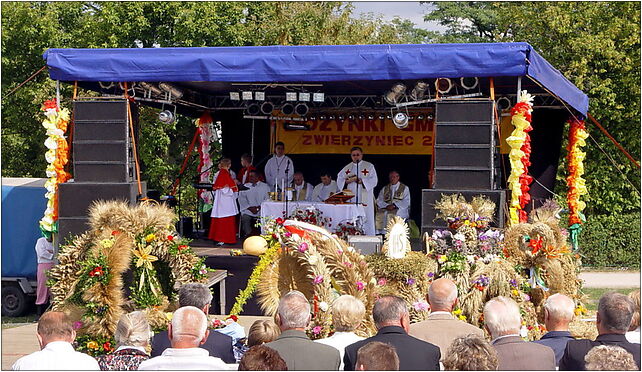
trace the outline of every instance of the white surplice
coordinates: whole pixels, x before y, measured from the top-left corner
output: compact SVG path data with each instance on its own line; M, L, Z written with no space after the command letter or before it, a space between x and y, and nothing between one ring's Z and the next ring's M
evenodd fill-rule
M331 193L335 193L339 191L336 181L332 180L330 184L326 185L320 183L314 187L311 202L323 202L328 199Z
M233 191L230 187L227 186L221 189L214 190L214 199L211 212L211 217L218 218L233 216L237 215L239 211L236 200L237 198L237 193ZM214 177L213 183L215 183L218 176L219 172L217 172Z
M378 182L377 174L373 164L363 160L358 163L351 162L347 165L338 173L337 180L337 187L342 191L344 187L356 194L353 198L347 201L353 203L357 201L365 205L365 209L366 215L363 228L365 235L375 235L375 206L374 189ZM355 175L362 180L361 186L356 182L346 184L346 179Z
M284 183L287 188L292 183L294 172L295 172L293 162L288 156L284 155L281 157L274 156L267 161L264 170L266 181L272 192L276 184L280 189ZM287 178L286 175L286 169L287 171Z
M238 197L239 205L241 210L241 214L248 215L254 217L258 217L261 212L253 213L247 208L252 207L261 206L261 203L269 198L269 194L270 190L269 186L265 182L258 181L254 186L250 183L244 184L249 190L243 190L239 192L239 199Z
M397 195L398 190L402 183L398 181L396 185L389 184L380 190L376 203L381 210L376 212L382 214L383 227L378 233L384 233L388 223L388 220L396 215L404 219L405 220L409 218L410 196L409 188L405 185L402 195ZM390 204L394 204L398 209L395 211L388 211L384 209ZM390 200L385 200L386 189L390 188Z

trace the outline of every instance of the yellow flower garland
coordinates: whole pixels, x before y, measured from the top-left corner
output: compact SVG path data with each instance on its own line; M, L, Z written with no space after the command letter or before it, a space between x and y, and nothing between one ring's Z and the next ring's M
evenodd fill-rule
M518 210L521 209L520 200L522 193L520 178L525 172L525 167L521 159L526 155L522 149L527 137L526 129L531 125L527 118L532 110L532 105L533 97L524 90L520 94L517 105L526 106L524 110L516 110L511 117L511 122L515 128L511 134L506 140L511 149L509 155L509 159L511 167L511 173L507 180L511 192L510 209L510 223L515 224L519 223L519 217Z

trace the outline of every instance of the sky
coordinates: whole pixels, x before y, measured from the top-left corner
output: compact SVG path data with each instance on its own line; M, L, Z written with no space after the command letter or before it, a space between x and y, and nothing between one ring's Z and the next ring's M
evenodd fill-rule
M430 5L426 4L420 4L420 2L402 1L352 1L354 8L354 14L357 16L370 12L376 15L382 15L384 20L388 21L392 20L395 16L412 21L419 28L432 31L442 31L446 29L435 22L425 22L423 19L424 14L430 9Z

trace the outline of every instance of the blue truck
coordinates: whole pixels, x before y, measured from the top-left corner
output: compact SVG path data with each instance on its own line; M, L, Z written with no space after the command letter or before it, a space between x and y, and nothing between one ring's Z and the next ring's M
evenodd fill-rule
M46 190L44 186L46 179L40 178L10 178L2 177L1 229L2 280L1 295L1 315L14 317L22 315L32 308L35 300L36 286L37 260L35 250L36 240L41 237L39 226L39 221L45 210L47 201L45 197Z

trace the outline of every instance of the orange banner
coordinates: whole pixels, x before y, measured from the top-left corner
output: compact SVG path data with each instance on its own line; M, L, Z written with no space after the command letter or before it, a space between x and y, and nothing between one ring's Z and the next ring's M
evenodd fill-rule
M390 119L348 119L343 120L317 120L305 122L310 126L310 130L291 130L285 129L283 121L276 120L276 131L277 141L283 141L289 154L324 154L347 153L353 146L359 146L368 154L392 154L423 155L432 154L433 138L433 120L424 118L410 120L407 128L397 129Z

